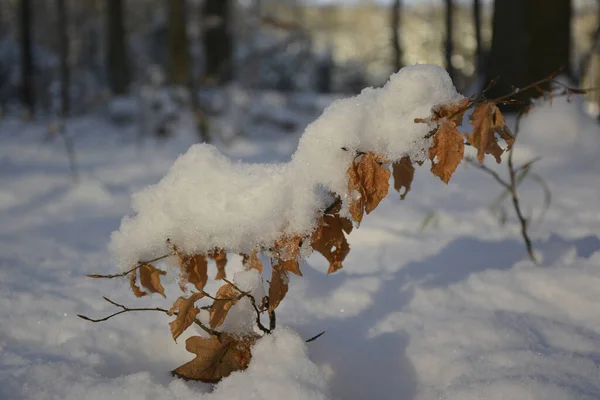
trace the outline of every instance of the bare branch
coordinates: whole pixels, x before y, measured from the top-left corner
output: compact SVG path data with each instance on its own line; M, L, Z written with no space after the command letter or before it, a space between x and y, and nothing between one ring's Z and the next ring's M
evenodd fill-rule
M162 256L161 256L151 260L145 261L141 261L134 267L122 273L118 274L107 275L93 274L88 274L84 276L92 278L98 278L109 279L126 276L131 273L135 271L144 265L149 264L166 258L174 254L167 254Z

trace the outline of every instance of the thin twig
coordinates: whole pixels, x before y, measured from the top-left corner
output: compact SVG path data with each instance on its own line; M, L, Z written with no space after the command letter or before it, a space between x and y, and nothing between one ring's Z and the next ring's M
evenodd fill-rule
M310 343L310 342L314 341L320 337L324 334L325 334L325 331L323 331L318 334L310 338L305 341L306 343Z
M256 320L258 328L265 333L269 334L272 330L265 327L262 323L260 319L261 313L257 305L254 297L248 292L242 290L232 282L223 277L223 281L229 284L243 295L248 297L256 313Z
M122 273L118 274L107 275L93 274L88 274L84 276L92 278L97 278L110 279L118 277L122 277L127 275L135 271L144 265L152 263L164 259L174 254L167 254L162 256L161 256L151 260L145 261L141 261L134 267Z
M170 314L168 309L161 308L157 307L153 308L146 307L142 308L131 308L115 302L110 299L106 297L103 297L105 301L106 301L115 306L122 309L122 310L114 313L103 318L97 319L93 319L83 315L79 314L77 316L85 320L96 323L97 322L102 322L106 321L111 318L127 312L144 311L155 311L162 312L168 315L179 315L177 312ZM219 336L221 333L210 328L205 325L200 321L196 317L193 322L210 335Z
M505 181L500 177L498 173L494 171L485 165L478 162L469 157L465 159L465 161L474 166L480 169L490 175L499 183L504 187L509 190L511 189L510 184Z

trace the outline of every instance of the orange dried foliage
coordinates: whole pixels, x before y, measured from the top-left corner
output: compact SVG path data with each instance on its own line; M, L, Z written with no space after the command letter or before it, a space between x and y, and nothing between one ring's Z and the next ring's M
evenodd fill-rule
M203 291L208 279L207 272L207 260L205 256L201 254L198 254L190 256L184 256L178 253L180 264L180 287L183 292L187 292L187 286L188 282L194 284L194 285L198 291Z
M348 188L349 193L358 192L361 196L353 201L350 206L350 212L353 218L359 225L362 220L363 214L363 209L368 214L375 209L381 200L387 195L389 187L389 179L391 174L390 170L380 165L389 162L386 158L371 152L361 156L358 162L353 162L347 172L349 177Z
M218 337L214 336L207 338L196 336L191 337L186 340L186 350L196 355L194 359L172 371L172 374L181 378L188 380L195 380L207 383L217 383L223 378L229 376L232 372L246 369L251 360L251 347L260 336L254 334L241 338L231 336L222 334Z
M412 182L414 178L415 169L409 157L405 155L400 161L393 163L392 168L392 174L394 178L394 189L399 192L404 188L405 189L403 193L400 193L401 200L404 200L406 196L410 191Z
M476 108L470 117L471 123L474 128L471 134L467 134L467 138L471 145L475 147L478 151L477 158L480 163L483 162L485 154L492 154L499 164L504 151L498 144L495 135L496 132L504 139L507 144L507 150L514 144L514 139L507 127L503 116L495 103L490 102L483 104Z
M176 319L169 323L173 339L175 340L195 321L196 317L200 310L195 306L195 302L206 295L203 293L192 293L191 297L179 297L168 312L168 316L177 313Z
M327 215L321 218L321 222L313 234L311 241L313 249L319 252L329 261L330 265L328 270L328 274L332 273L342 268L342 262L350 251L350 247L346 239L344 232L349 234L352 229L352 224L350 220L342 218L337 215Z
M272 261L272 274L271 281L269 287L269 312L273 312L284 298L288 291L288 286L289 276L287 271L275 261Z
M209 320L211 328L215 328L222 325L230 309L238 300L238 293L231 284L227 283L219 288L216 295L210 311L210 318Z
M262 263L259 258L257 250L253 250L250 254L251 255L243 254L242 255L243 259L242 262L246 270L253 269L255 269L261 272L263 271L263 267Z
M218 249L209 253L208 256L215 261L217 267L217 271L218 271L216 275L215 280L221 280L226 278L225 268L227 263L227 255L226 251L222 249Z
M449 122L441 126L434 137L432 146L429 150L429 157L432 163L431 172L447 184L450 178L460 163L464 155L464 147L463 136L456 128L455 123Z
M160 277L166 275L166 271L161 270L156 268L150 264L144 264L139 268L140 280L141 285L150 293L158 293L166 298L165 292L163 287L161 283Z

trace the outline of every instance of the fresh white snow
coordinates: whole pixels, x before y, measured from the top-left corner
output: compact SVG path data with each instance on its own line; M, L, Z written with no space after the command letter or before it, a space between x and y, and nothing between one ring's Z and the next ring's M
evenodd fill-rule
M81 182L71 183L66 155L60 140L44 142L45 125L5 119L0 124L0 399L138 399L142 400L233 399L515 399L600 399L600 210L598 206L600 180L600 130L597 123L579 113L579 104L558 100L531 113L524 121L515 156L519 162L538 155L544 157L533 170L546 181L552 192L552 205L539 222L544 197L537 183L528 179L520 186L525 212L534 217L531 234L543 264L538 267L528 261L510 205L506 204L508 223L502 227L488 208L502 191L492 178L469 166L461 166L447 186L431 175L426 164L417 170L413 187L405 202L391 193L349 238L352 249L341 271L327 277L327 262L316 253L301 267L305 277L291 277L290 291L278 309L278 332L257 342L249 369L224 379L213 392L211 385L183 381L170 376L169 371L194 357L183 346L193 327L173 343L166 314L133 313L95 324L78 319L76 313L99 318L115 310L102 299L103 294L126 305L168 307L179 293L175 278L165 284L168 300L155 296L136 300L123 280L98 281L85 278L86 273L113 273L118 270L107 249L111 232L118 228L122 216L130 213L130 195L158 182L194 139L191 132L181 132L175 140L136 145L136 127L117 128L97 116L71 120L68 131L75 137ZM298 144L299 135L266 133L258 128L219 151L235 161L288 163ZM254 286L252 275L235 275L239 283ZM232 257L228 273L241 270L239 257ZM313 343L302 341L324 330L325 334ZM489 164L503 175L507 166ZM219 285L211 281L206 289L214 293ZM426 215L431 221L421 230ZM307 129L317 131L319 121ZM203 150L217 158L215 150ZM335 104L327 115L335 115ZM224 190L235 192L235 185Z

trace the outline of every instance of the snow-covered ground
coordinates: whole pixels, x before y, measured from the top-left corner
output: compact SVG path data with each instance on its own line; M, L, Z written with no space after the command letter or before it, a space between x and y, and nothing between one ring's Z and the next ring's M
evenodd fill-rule
M533 168L550 186L553 203L540 222L537 218L543 210L543 192L535 181L527 180L521 185L524 210L535 218L531 230L542 265L536 267L528 260L510 204L506 204L508 222L502 227L489 207L501 192L500 185L479 170L462 164L447 187L429 173L427 163L417 171L411 192L403 202L392 192L349 238L352 249L341 271L326 277L327 262L316 253L302 269L304 277L291 277L289 294L278 309L278 333L258 341L249 370L225 378L213 393L211 385L183 381L170 376L169 371L194 357L183 346L186 335L173 343L166 314L130 313L96 325L82 320L75 315L104 316L113 311L102 295L124 304L169 306L169 301L158 297L135 299L124 282L85 279L84 274L117 272L107 250L110 233L119 227L121 217L130 213L130 194L161 179L180 152L184 152L194 139L183 131L176 139L136 146L136 128L119 129L97 117L74 119L68 129L75 137L80 179L76 186L71 182L66 155L60 139L44 143L45 126L8 119L0 123L0 399L157 399L477 399L600 399L600 145L600 127L578 111L578 105L559 100L534 111L524 122L515 157L520 162L539 154L544 158ZM248 162L287 161L295 149L300 135L253 132L219 150ZM326 334L308 345L302 341L324 330ZM505 165L493 167L504 174Z

